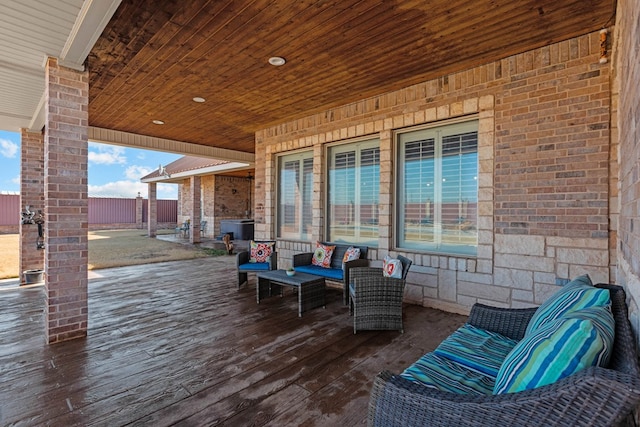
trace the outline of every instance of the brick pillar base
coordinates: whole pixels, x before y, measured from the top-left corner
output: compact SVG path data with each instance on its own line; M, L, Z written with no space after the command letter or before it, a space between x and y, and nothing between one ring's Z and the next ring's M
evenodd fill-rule
M44 150L45 180L45 235L46 253L45 260L46 326L47 343L53 343L86 336L88 316L87 288L88 284L88 197L87 193L88 123L88 71L78 71L59 66L57 59L49 58L46 65L46 101Z
M24 210L28 204L30 212L44 212L44 135L40 132L31 132L21 129L21 180L20 209ZM21 283L25 283L23 272L27 270L35 270L44 269L44 250L36 248L39 236L37 224L20 224L19 229L19 272ZM17 217L20 212L15 212Z

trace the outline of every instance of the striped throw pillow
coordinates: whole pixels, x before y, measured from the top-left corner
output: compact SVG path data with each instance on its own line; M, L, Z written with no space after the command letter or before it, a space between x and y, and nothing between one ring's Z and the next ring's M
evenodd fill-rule
M513 393L533 389L550 384L580 371L590 366L607 366L613 345L615 322L609 306L603 307L592 307L566 314L560 318L546 324L521 340L507 356L497 375L493 394Z
M610 304L610 295L608 290L593 287L592 283L588 275L584 275L576 278L555 293L536 310L526 329L525 336L530 334L546 324L555 320L568 313L578 310L594 306L602 307Z

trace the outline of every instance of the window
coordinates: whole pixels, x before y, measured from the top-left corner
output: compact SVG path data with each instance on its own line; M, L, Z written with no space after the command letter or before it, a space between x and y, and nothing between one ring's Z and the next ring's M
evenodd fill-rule
M424 250L450 254L477 255L478 155L478 121L473 121L402 133L398 135L398 184L397 245L402 248Z
M277 217L278 237L306 240L310 239L312 222L312 200L313 178L313 152L305 152L278 157L278 198Z
M361 243L370 246L378 246L378 214L380 171L380 158L379 139L330 147L328 154L329 171L328 176L328 217L327 221L328 239L333 242Z

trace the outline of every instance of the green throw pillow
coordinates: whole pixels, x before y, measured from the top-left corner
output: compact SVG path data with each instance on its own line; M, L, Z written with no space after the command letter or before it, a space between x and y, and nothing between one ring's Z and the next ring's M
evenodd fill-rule
M594 287L588 275L584 275L576 278L564 286L554 294L538 308L528 325L525 333L525 337L546 324L555 320L568 313L578 310L594 306L605 306L610 304L610 295L608 290Z
M593 307L572 312L546 324L521 340L506 357L497 375L493 394L513 393L536 388L558 381L590 366L604 366L608 364L614 339L615 322L608 305L604 307Z

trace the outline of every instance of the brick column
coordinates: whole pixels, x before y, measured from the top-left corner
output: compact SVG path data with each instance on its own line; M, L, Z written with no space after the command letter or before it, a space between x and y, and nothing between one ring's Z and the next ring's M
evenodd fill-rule
M147 216L148 226L148 237L156 237L157 231L157 183L148 183L148 212Z
M28 204L31 212L44 212L44 137L42 132L31 132L21 129L21 175L20 209L23 210ZM44 258L45 250L37 249L38 229L37 224L20 224L19 229L19 272L21 279L21 283L24 283L23 270L44 269ZM19 212L14 213L17 217Z
M45 234L46 254L45 258L46 330L47 343L53 343L86 336L88 311L87 300L88 236L87 162L88 90L88 71L81 72L60 66L56 58L48 58L46 66L46 101L44 151L45 181Z
M190 179L191 212L191 220L190 243L200 243L201 241L200 229L201 217L201 176L192 176Z
M136 228L138 229L142 229L143 227L143 199L140 195L140 193L139 192L136 198Z

